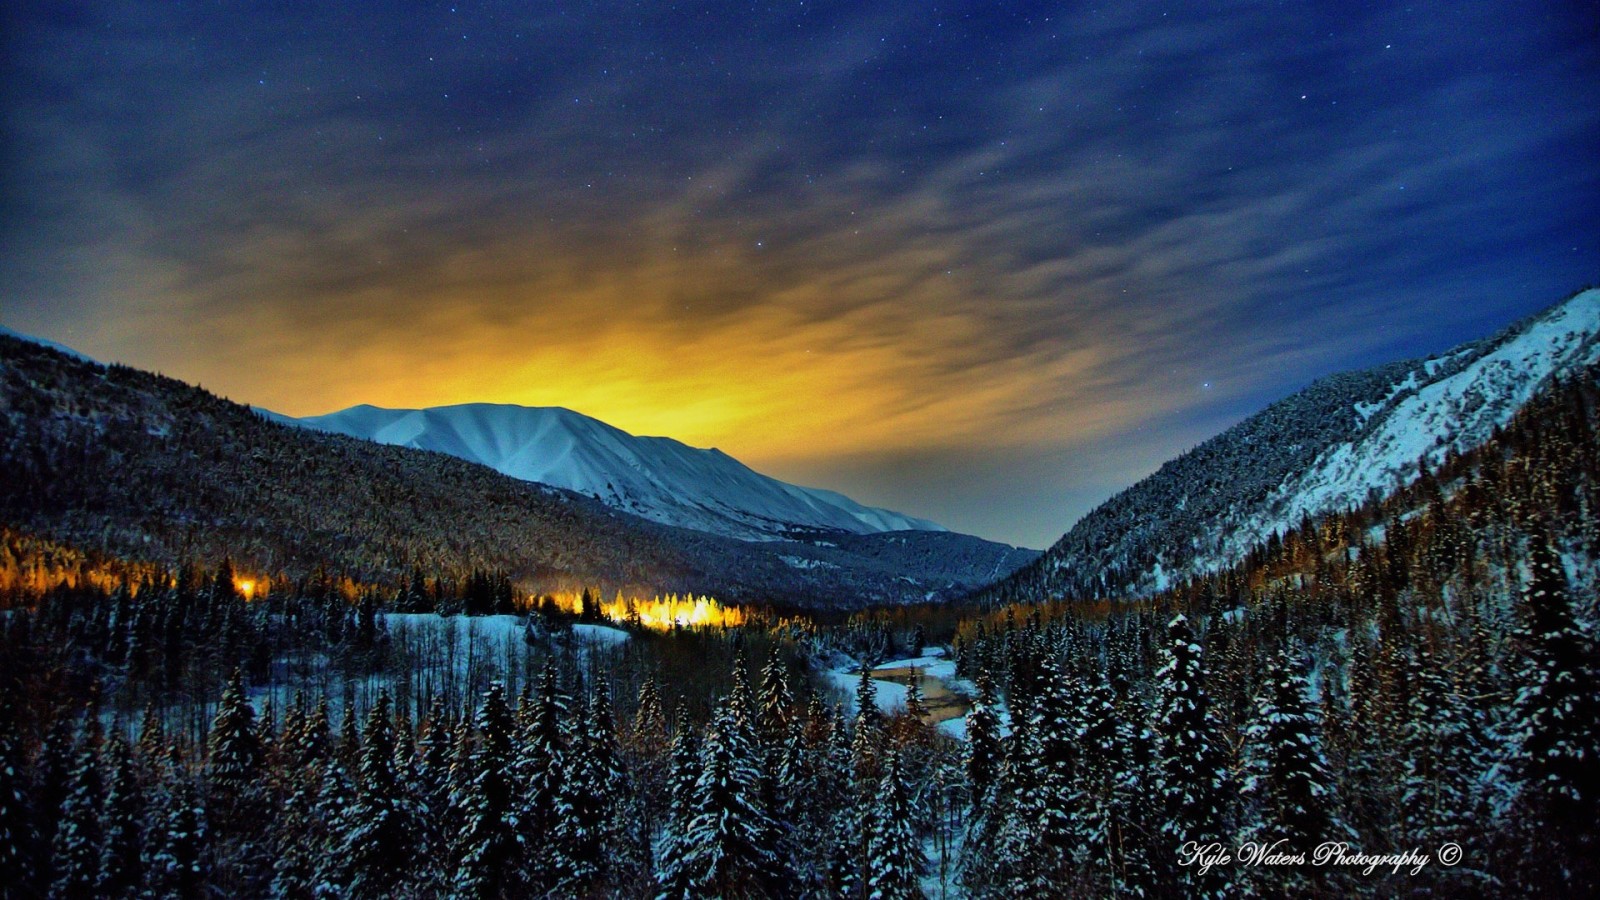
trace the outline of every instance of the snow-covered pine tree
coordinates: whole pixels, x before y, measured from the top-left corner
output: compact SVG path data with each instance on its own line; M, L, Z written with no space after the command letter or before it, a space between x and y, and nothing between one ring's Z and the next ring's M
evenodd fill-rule
M631 732L631 739L636 750L645 755L653 755L666 749L669 740L667 724L658 686L654 677L649 675L642 683L639 689L636 710Z
M612 876L636 871L644 859L629 817L631 800L609 700L609 686L604 679L595 680L588 702L582 706L563 781L554 841L560 850L558 863L565 869L556 886L560 894L586 895L600 889L613 894L618 887Z
M658 834L669 813L671 802L669 785L671 777L671 742L667 720L655 678L648 675L639 688L634 719L627 731L625 756L635 781L634 786L639 816L643 819L644 836L647 843Z
M492 898L522 894L523 847L520 840L511 771L515 748L513 715L506 701L503 683L492 681L477 716L479 739L473 762L473 780L463 794L465 822L456 847L458 861L451 893L456 898Z
M738 721L736 700L731 694L707 733L701 752L701 772L695 788L695 811L684 838L677 843L678 856L659 885L664 897L765 897L783 894L790 881L775 848L766 843L775 832L758 801L755 764L751 757L752 741L742 733L750 726Z
M914 814L899 751L890 749L869 819L867 882L868 900L919 900L925 896L920 887L920 876L925 865L925 856L913 822Z
M136 774L131 750L118 727L106 743L103 766L107 782L107 793L101 818L104 837L95 892L101 897L114 898L134 896L142 886L143 876L141 861L142 833L140 819L146 803Z
M416 861L420 846L416 807L395 772L389 693L382 689L367 715L362 741L362 752L355 779L355 794L336 827L340 842L336 854L341 892L348 897L379 898L388 896L405 880Z
M1221 867L1212 867L1203 876L1195 866L1177 866L1181 848L1190 841L1203 845L1226 838L1221 776L1221 755L1216 750L1208 716L1209 703L1203 652L1184 615L1176 615L1168 625L1162 665L1155 674L1159 706L1157 749L1161 799L1161 837L1154 859L1164 889L1190 896L1217 896L1223 888Z
M451 731L442 700L436 698L431 705L419 745L419 753L414 784L421 825L420 837L425 857L437 860L447 856L448 835L442 829L447 823L450 807L449 781L450 777Z
M1003 747L996 710L997 704L991 679L984 673L977 680L978 695L967 717L967 742L965 756L965 766L973 813L990 802L990 793L997 779L1003 760Z
M135 746L135 759L138 764L144 767L142 771L147 784L151 782L156 767L165 756L167 745L165 723L153 702L147 705L142 715L140 733Z
M151 850L147 866L148 895L176 900L195 900L205 893L209 836L205 823L203 805L194 783L182 770L181 761L174 749L171 754L161 793L164 799L151 832Z
M29 796L26 759L12 719L10 684L0 695L0 870L8 873L7 879L16 886L19 895L33 894L35 888L37 837Z
M655 864L654 872L660 898L685 897L690 889L687 872L682 868L688 849L685 845L695 812L696 800L695 787L700 773L699 746L681 703L674 718L677 724L671 739L671 771L668 781L669 805L667 820L654 850Z
M1424 665L1413 655L1409 663L1411 688L1409 713L1403 727L1400 754L1402 758L1401 805L1405 840L1419 844L1434 845L1464 837L1463 830L1474 822L1479 805L1474 782L1484 767L1480 748L1475 746L1476 729L1471 726L1469 706L1452 691L1447 676L1436 667Z
M359 768L361 755L360 731L353 696L348 695L347 691L340 723L337 742L334 748L334 753L340 764L347 772L354 772Z
M758 729L764 743L770 747L780 745L787 733L787 723L793 716L794 698L778 646L774 645L766 665L762 669L759 696L760 710L758 720Z
M302 758L307 762L290 765L288 771L282 775L284 798L277 812L273 834L274 852L271 896L280 900L311 898L318 881L318 873L333 857L333 848L327 841L329 824L338 818L342 809L328 809L324 807L325 781L329 776L328 769L337 764L306 746L315 742L314 729L301 727L294 736L285 758L291 760Z
M906 712L916 722L920 723L927 718L928 712L923 699L921 688L921 675L918 669L912 668L907 678Z
M206 762L208 823L217 831L229 834L252 830L253 823L247 820L253 815L263 758L263 752L255 725L255 713L245 697L240 670L235 669L226 686L207 738L208 751Z
M1594 812L1600 805L1600 678L1595 671L1596 648L1590 635L1575 622L1562 564L1546 538L1537 534L1530 542L1528 582L1523 592L1521 615L1516 641L1522 652L1521 688L1516 698L1514 713L1514 763L1521 786L1520 814L1529 831L1551 846L1550 863L1568 885L1588 889L1600 888L1600 864L1594 859L1600 843Z
M825 786L824 806L817 814L827 823L824 832L829 839L824 855L827 860L826 880L833 896L856 898L863 892L865 883L864 859L865 835L861 830L861 816L855 802L855 739L846 721L843 708L835 706L818 776L820 785Z
M1243 839L1269 844L1283 840L1288 852L1310 853L1322 841L1348 839L1350 834L1339 819L1328 773L1320 745L1320 716L1311 701L1308 682L1285 648L1278 651L1266 671L1254 718L1246 730L1248 771L1243 790L1254 801L1254 813ZM1280 874L1296 884L1296 872L1286 871ZM1323 870L1309 869L1303 874L1309 877Z
M857 787L869 794L874 789L881 774L880 766L885 738L885 718L876 701L876 687L868 666L863 664L855 695L857 710L852 731L852 770Z
M1038 887L1045 880L1034 876L1040 850L1038 806L1026 801L1035 794L1037 773L1035 765L1036 751L1031 746L1031 731L1025 728L1014 731L1005 743L1005 755L998 770L987 804L975 808L967 826L959 879L972 897L997 898L1020 896Z
M476 742L473 724L470 716L463 714L456 718L452 731L448 783L448 798L446 818L439 825L439 832L450 845L450 850L445 855L453 864L458 861L454 855L459 843L458 838L464 826L472 785L476 778Z
M568 853L573 836L573 794L582 792L581 785L567 783L575 758L565 743L568 698L560 689L554 662L547 663L539 679L538 696L523 730L512 765L515 785L520 792L516 808L517 833L524 849L522 862L525 875L535 891L550 891L560 882L577 876Z
M97 712L92 706L85 714L69 777L67 794L59 810L59 823L55 833L52 854L54 880L50 890L51 897L72 898L93 898L100 868L100 858L103 841L101 811L105 790L101 767L103 735Z

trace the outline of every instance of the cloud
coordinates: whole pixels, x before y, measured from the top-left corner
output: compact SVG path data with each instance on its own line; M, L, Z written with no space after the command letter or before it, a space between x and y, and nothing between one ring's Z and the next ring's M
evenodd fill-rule
M1319 374L1446 346L1558 297L1597 260L1600 178L1584 156L1600 129L1585 89L1596 61L1568 23L1495 19L1512 4L1472 11L1505 37L1487 50L1449 24L1392 11L1285 18L1248 2L1163 15L1131 5L1058 15L845 8L709 19L656 7L545 14L375 6L357 23L335 8L229 14L126 3L67 20L19 7L5 52L5 143L13 148L0 225L0 282L7 323L293 414L317 413L359 402L412 406L478 400L570 406L631 430L716 446L762 467L860 484L879 502L933 502L951 478L916 460L975 470L1008 459L980 527L1039 545L1053 509L1065 529L1087 498ZM1079 452L1124 458L1116 472L1063 462ZM1061 502L1043 512L1029 483L1061 484Z

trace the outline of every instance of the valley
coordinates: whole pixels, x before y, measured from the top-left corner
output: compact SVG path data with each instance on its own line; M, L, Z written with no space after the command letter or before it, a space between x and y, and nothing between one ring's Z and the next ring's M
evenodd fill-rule
M931 528L750 539L672 526L433 450L392 446L281 424L182 384L0 338L0 412L6 417L1 670L0 833L26 884L56 893L115 876L159 893L302 896L324 883L419 897L533 892L694 896L711 848L741 847L727 890L787 896L852 896L889 853L880 835L897 828L923 895L986 897L1047 883L1052 896L1315 893L1381 897L1403 889L1503 896L1596 878L1586 861L1596 744L1596 509L1600 507L1600 293L1588 291L1500 336L1439 357L1321 382L1195 449L1094 512L1041 557ZM1474 865L1385 875L1309 867L1193 870L1167 841L1247 841L1266 834L1309 846L1337 837L1367 848L1456 845L1476 854ZM1285 475L1273 491L1233 485L1244 464ZM1544 835L1534 868L1521 863L1532 833ZM1283 434L1306 436L1284 455Z

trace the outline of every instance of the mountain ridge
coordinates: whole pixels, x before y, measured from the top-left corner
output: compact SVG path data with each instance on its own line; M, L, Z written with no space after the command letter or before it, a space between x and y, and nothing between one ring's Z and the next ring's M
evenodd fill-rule
M777 540L832 530L860 534L899 531L948 531L936 522L858 503L838 492L789 484L756 471L721 450L694 448L672 438L633 435L602 421L562 407L530 407L511 404L469 403L417 409L380 407L364 404L327 414L299 419L273 414L276 420L380 443L437 451L484 465L520 480L543 483L589 495L612 507L658 522L745 540Z
M1600 359L1600 289L1585 289L1486 338L1466 342L1437 355L1327 376L1185 452L1091 511L1032 564L973 596L988 604L1077 597L1148 596L1186 578L1228 567L1251 549L1308 518L1355 506L1372 494L1395 490L1416 481L1422 471L1486 441L1543 387Z
M478 570L497 571L533 592L596 587L608 592L702 594L731 602L840 609L953 599L1032 559L1037 553L949 532L830 533L807 540L749 542L652 522L568 490L512 478L447 454L379 444L285 424L182 381L117 364L103 365L24 339L0 336L0 519L0 523L90 553L175 568L195 562L213 566L225 558L246 569L300 579L331 571L363 583L399 585L417 568L457 578Z

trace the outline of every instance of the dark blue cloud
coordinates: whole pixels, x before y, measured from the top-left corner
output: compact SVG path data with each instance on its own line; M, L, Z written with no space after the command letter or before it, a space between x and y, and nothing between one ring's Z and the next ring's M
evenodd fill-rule
M755 461L988 534L1044 544L1094 499L1238 416L1327 372L1440 349L1556 301L1600 273L1600 113L1593 5L1507 3L1105 5L723 4L47 4L21 0L4 10L0 287L6 323L265 399L353 341L395 347L419 339L405 325L426 320L442 340L486 326L544 341L628 331L669 347L699 334L771 344L774 357L829 339L852 365L878 365L917 448L868 434L857 450L784 455L758 445ZM295 367L236 374L205 354L205 328L241 341L262 333ZM985 472L986 504L947 489L956 471ZM1067 461L1115 450L1116 466Z

